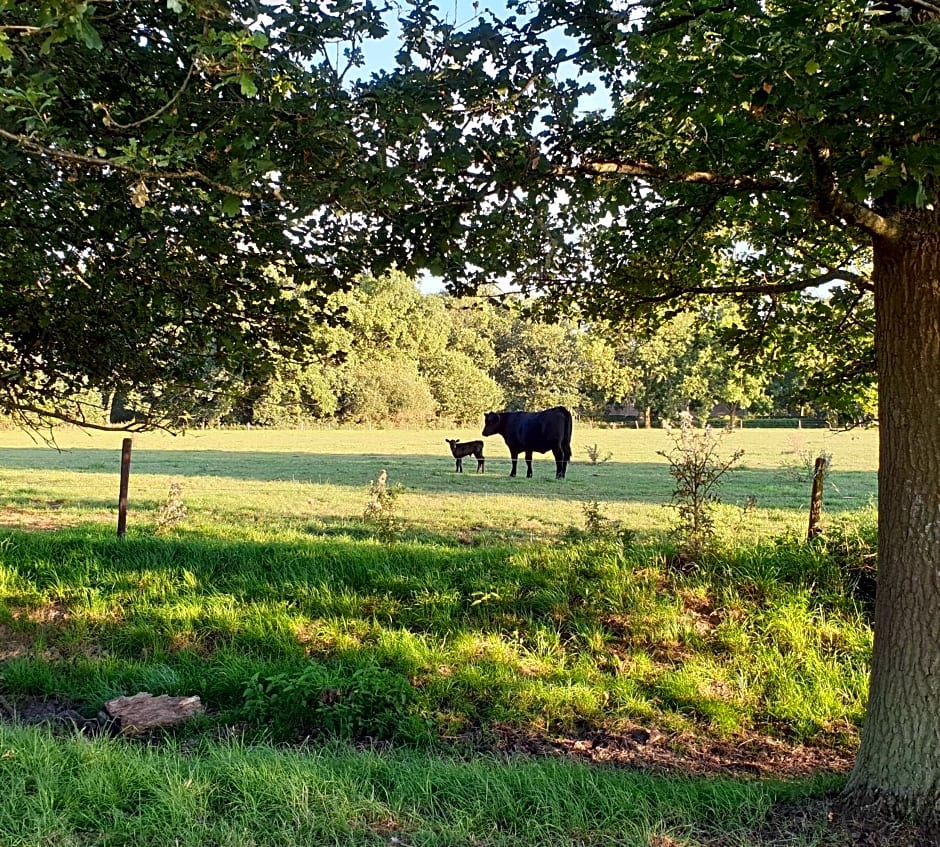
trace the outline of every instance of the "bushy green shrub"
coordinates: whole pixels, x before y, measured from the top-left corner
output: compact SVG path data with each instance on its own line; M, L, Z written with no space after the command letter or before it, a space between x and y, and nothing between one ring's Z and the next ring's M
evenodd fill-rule
M680 415L680 425L676 428L670 427L669 432L673 439L673 447L667 451L657 451L669 462L669 471L675 480L672 501L679 517L675 530L680 546L680 557L686 561L697 559L709 549L714 537L713 507L719 502L718 489L721 479L743 455L743 450L737 450L729 456L722 456L722 435L708 425L702 430L695 430L691 414L685 412Z
M293 670L265 676L256 673L250 680L244 692L244 715L250 722L266 727L276 740L288 740L310 735L318 735L347 739L369 738L379 740L419 741L429 734L426 725L419 716L417 691L406 678L371 662L354 668L311 662Z

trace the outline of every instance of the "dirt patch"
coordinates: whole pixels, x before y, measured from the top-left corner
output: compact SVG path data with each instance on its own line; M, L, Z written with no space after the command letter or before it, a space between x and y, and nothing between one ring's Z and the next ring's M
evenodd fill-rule
M47 725L54 733L71 735L77 732L87 735L96 735L109 731L107 724L97 716L89 718L84 715L70 702L60 698L33 697L18 699L15 703L0 694L0 720L12 723L31 725Z
M28 658L41 658L48 661L56 661L62 658L61 652L53 647L47 647L38 651L35 646L35 638L33 634L15 632L4 624L0 624L0 662L13 659Z
M48 531L61 529L74 525L76 521L75 517L64 514L61 510L63 506L63 501L50 501L42 502L36 501L23 508L8 505L0 509L0 527L33 531L37 530Z
M638 726L621 733L587 732L579 736L549 738L529 735L510 729L496 729L491 742L499 751L540 756L557 756L638 769L659 773L704 776L798 778L823 773L848 773L855 757L849 752L831 748L789 744L758 735L726 741L719 741L665 733L656 729Z
M793 779L824 773L848 773L854 757L851 752L823 747L792 745L762 736L723 741L663 733L657 729L637 726L621 733L591 731L575 736L544 736L500 726L450 739L453 743L473 751L568 759L622 767L666 775ZM14 700L0 696L0 720L25 724L44 724L70 729L79 719L94 720L81 716L79 704L57 697L21 697Z

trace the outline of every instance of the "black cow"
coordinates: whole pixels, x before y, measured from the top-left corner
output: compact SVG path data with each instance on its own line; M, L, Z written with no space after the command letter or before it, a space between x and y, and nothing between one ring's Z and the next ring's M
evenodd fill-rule
M556 460L556 479L564 479L571 454L572 415L566 408L560 406L539 412L490 412L485 415L485 423L482 434L486 436L498 434L502 435L510 451L512 463L511 478L516 476L518 454L524 453L527 466L527 478L532 477L532 452L544 453L551 450Z
M484 473L484 456L483 454L484 442L479 440L462 443L455 439L444 439L450 446L452 454L456 460L456 472L463 472L462 458L471 455L477 457L477 473Z

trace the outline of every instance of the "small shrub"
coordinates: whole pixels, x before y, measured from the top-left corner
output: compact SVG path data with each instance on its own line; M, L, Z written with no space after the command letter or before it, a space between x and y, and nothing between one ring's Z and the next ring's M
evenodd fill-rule
M570 541L578 542L587 540L604 542L613 541L618 542L625 547L631 546L634 542L636 537L635 531L623 528L621 522L606 515L602 510L598 501L581 504L585 520L584 530L573 527L569 529L567 536Z
M602 456L597 444L586 447L586 452L589 458L591 464L597 464L609 461L613 456L612 452L608 452Z
M311 663L296 670L268 676L254 675L246 687L244 697L244 716L253 723L264 726L279 741L307 735L315 735L351 739L371 738L378 740L402 739L415 742L428 731L417 714L417 691L406 678L370 662L355 668L339 667Z
M376 481L370 481L369 499L364 512L364 519L375 527L378 535L383 541L390 542L401 532L401 525L396 512L396 502L399 491L388 487L387 480L387 472L383 469Z
M679 557L685 561L698 559L712 545L715 534L713 508L720 500L717 490L722 478L744 454L743 450L736 451L729 457L721 457L722 441L727 432L720 434L707 425L702 431L694 428L691 414L685 412L680 415L679 428L669 427L669 432L675 443L670 451L658 451L669 463L669 471L676 483L672 498L672 505L677 511L679 519L675 531L680 543Z
M167 499L161 507L157 519L156 534L161 534L167 532L184 521L188 514L187 509L183 501L182 490L182 484L174 481L170 486Z
M597 540L609 538L619 532L620 522L609 517L602 512L598 501L583 504L582 508L585 518L585 535Z

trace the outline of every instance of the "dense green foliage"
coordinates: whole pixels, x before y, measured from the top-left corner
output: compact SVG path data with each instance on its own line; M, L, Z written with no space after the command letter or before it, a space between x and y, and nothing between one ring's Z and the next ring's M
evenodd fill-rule
M605 323L558 319L550 323L536 321L517 298L454 297L445 293L422 294L413 281L396 271L377 277L361 277L353 289L329 297L328 306L342 317L339 325L317 327L311 361L303 365L284 357L277 358L272 377L192 409L189 420L284 427L314 422L348 422L384 425L422 425L431 422L477 425L486 411L499 408L532 409L564 404L586 418L602 419L613 410L658 422L690 409L706 417L717 403L755 414L774 412L785 414L799 408L811 364L791 364L788 383L774 383L757 359L744 364L723 341L732 311L710 307L666 318L658 325L615 329ZM823 414L831 409L824 406L812 410Z
M217 3L212 0L157 2L4 2L0 2L0 169L0 408L97 424L101 399L135 390L136 426L173 425L201 418L200 401L211 411L236 386L268 377L277 359L311 361L312 326L334 320L325 298L350 285L357 274L408 259L375 224L372 207L394 206L397 175L385 156L397 133L410 130L398 120L404 103L382 103L347 80L358 72L363 44L384 37L388 27L371 3L268 5L262 15L254 2Z
M747 344L747 380L727 365L714 374L713 344L674 328L663 352L646 343L640 327L619 327L613 350L569 325L538 326L516 321L481 336L502 360L483 362L447 326L444 308L400 285L341 296L358 274L390 266L462 273L461 258L482 270L473 282L508 276L527 290L547 283L555 310L578 299L595 329L613 313L622 318L621 295L594 303L574 281L580 264L569 254L562 279L552 283L565 231L584 231L587 218L576 204L595 196L566 173L552 175L546 154L566 138L596 145L613 132L590 119L574 133L566 128L581 91L570 81L550 95L546 78L503 111L485 105L521 72L563 61L541 43L553 13L550 3L528 24L517 50L487 21L475 33L456 35L418 6L405 9L401 75L378 74L365 80L361 67L370 42L383 36L388 24L368 2L330 11L315 4L270 9L259 19L252 3L220 5L200 0L146 7L130 3L20 3L0 2L0 58L5 70L0 148L5 190L0 309L3 319L1 406L14 414L29 410L99 424L108 405L131 426L200 424L227 416L272 425L317 418L401 422L441 417L464 422L504 400L509 407L563 402L591 414L629 398L659 416L721 400L747 407L762 396L753 372L795 371L795 392L778 406L821 395L827 408L845 407L845 388L820 390L821 365L838 365L834 349L865 362L865 331L846 333L861 305L850 296L832 300L845 310L840 332L809 345L788 330L779 356L800 349L798 360L759 362L771 349ZM593 275L619 287L624 270L610 246L616 228L599 242L585 240ZM538 157L514 133L532 125L546 95L554 117L543 122ZM494 194L504 198L463 241L464 209ZM524 63L474 88L458 82L493 60ZM454 124L447 97L467 97L468 109L492 111L492 120ZM744 310L706 330L727 337L756 317ZM610 82L617 74L611 57L601 50L589 66ZM556 218L549 214L557 176L570 200ZM708 266L709 282L723 289L728 263ZM350 336L329 329L345 307L353 324ZM573 36L591 24L587 8L568 22ZM775 315L796 326L786 298L774 300ZM499 167L497 178L471 175L481 165ZM690 266L688 255L674 255L671 268ZM871 383L870 367L853 371L860 382ZM508 185L537 179L517 196ZM454 188L459 202L441 205ZM771 337L765 314L761 340Z

